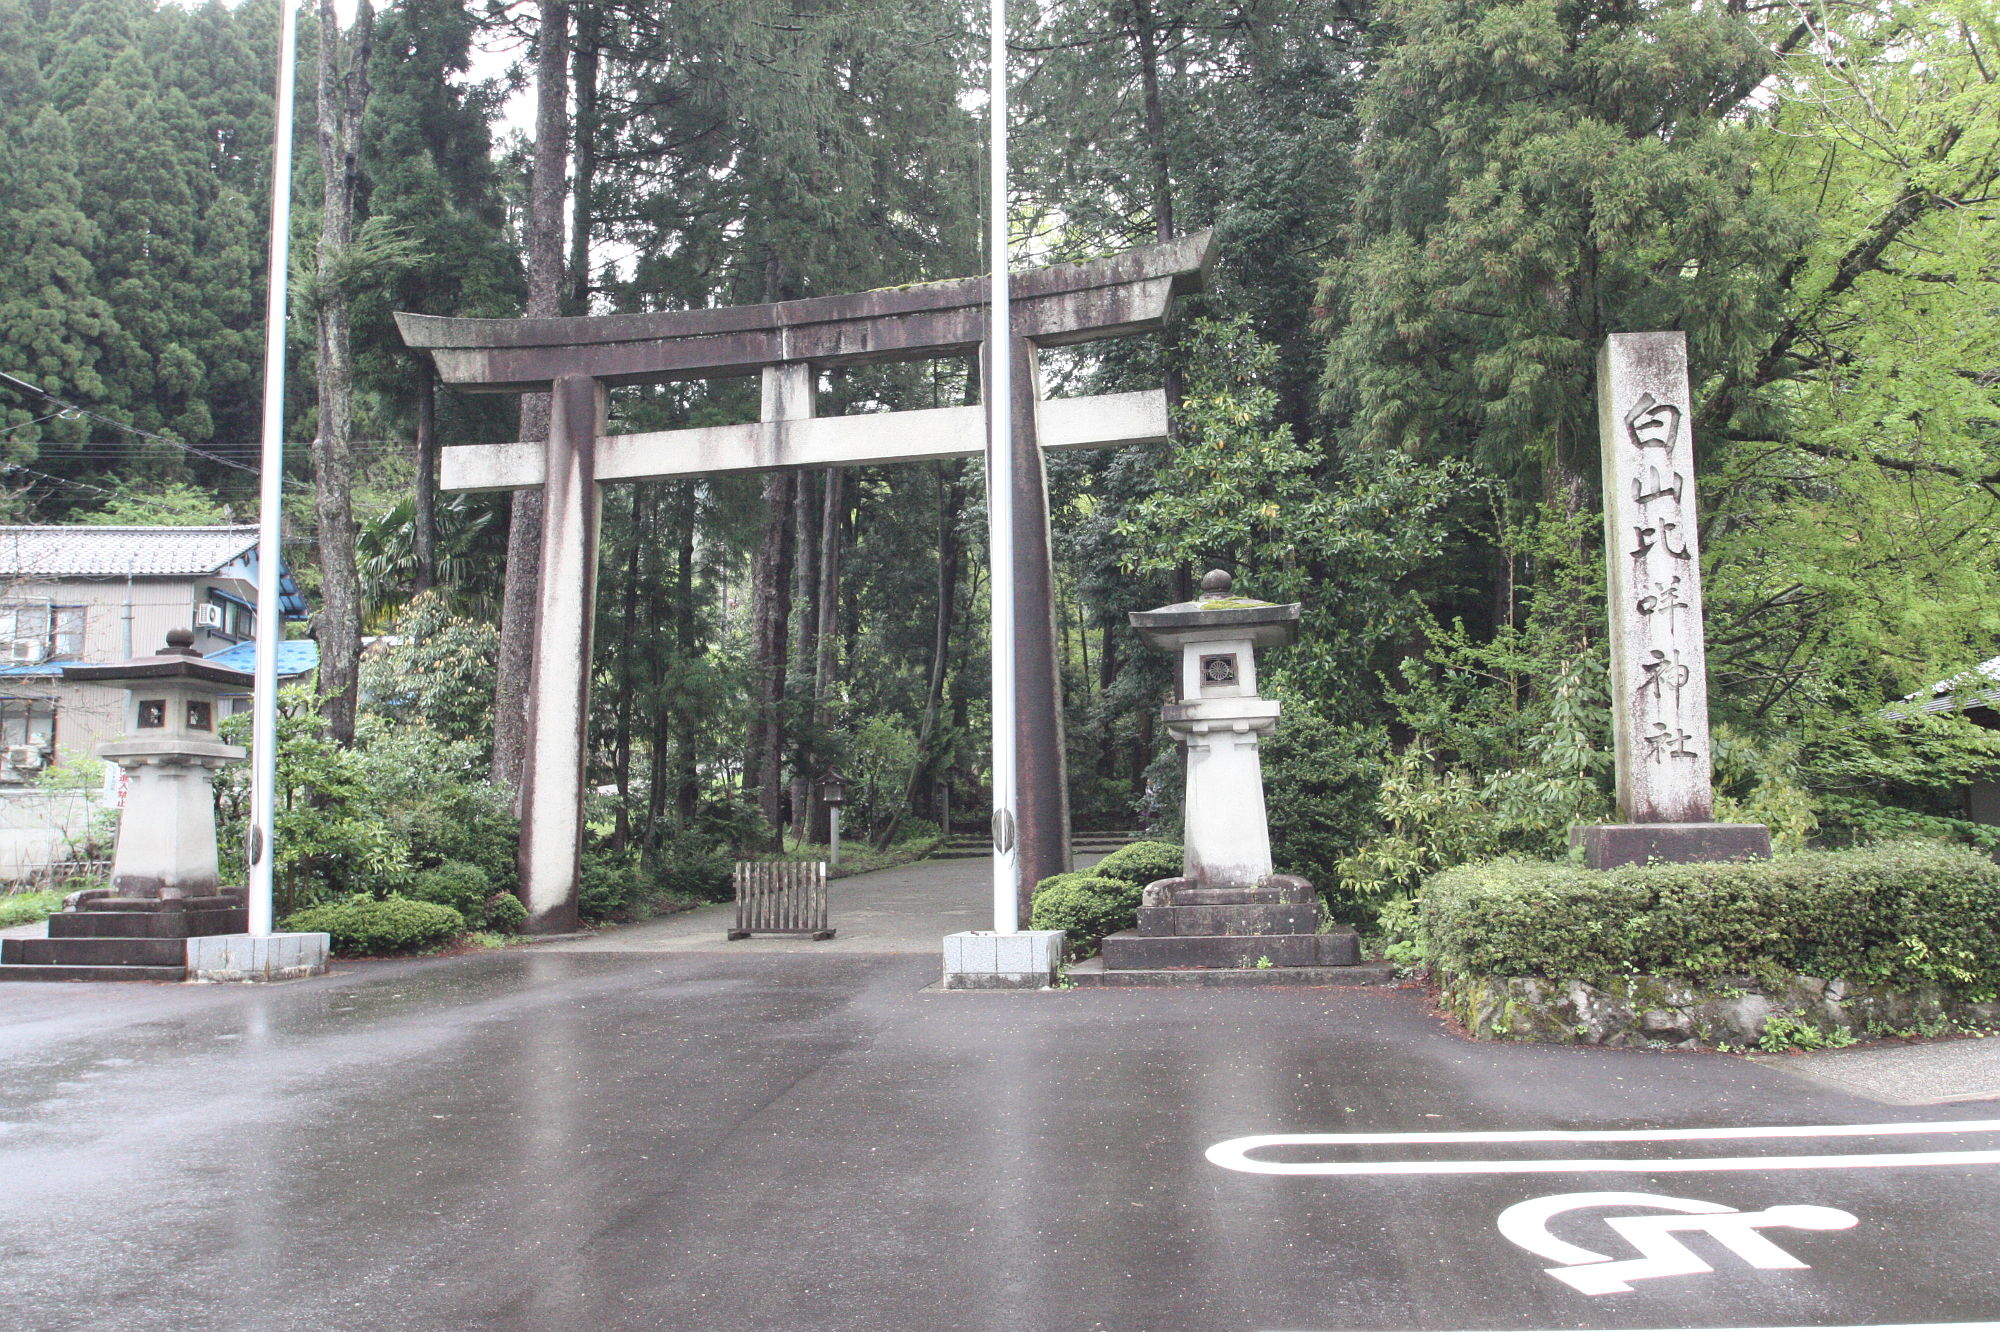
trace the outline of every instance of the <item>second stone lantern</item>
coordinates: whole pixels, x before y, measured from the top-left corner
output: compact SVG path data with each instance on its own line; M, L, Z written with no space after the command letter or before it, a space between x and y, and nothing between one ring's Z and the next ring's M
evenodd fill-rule
M1317 893L1306 879L1274 872L1258 745L1277 726L1281 705L1258 694L1256 650L1289 644L1296 637L1301 605L1272 603L1234 595L1231 575L1218 569L1203 577L1200 600L1130 614L1130 622L1148 644L1177 655L1178 699L1163 708L1163 721L1186 750L1183 875L1147 886L1136 929L1114 934L1103 940L1101 984L1123 971L1242 970L1353 965L1359 961L1358 939L1351 930L1323 931Z

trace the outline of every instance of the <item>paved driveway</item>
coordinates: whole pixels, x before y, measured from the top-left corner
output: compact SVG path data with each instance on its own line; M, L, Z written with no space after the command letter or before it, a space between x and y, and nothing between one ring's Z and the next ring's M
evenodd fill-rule
M649 950L613 939L453 958L352 966L342 975L277 987L14 986L0 996L0 1324L27 1329L870 1329L1382 1329L1675 1328L1961 1322L2000 1317L2000 1128L1993 1105L1894 1106L1738 1058L1474 1044L1451 1033L1415 990L932 992L936 952ZM1933 1125L1984 1122L1975 1130L1675 1140L1226 1144L1249 1135L1727 1129L1740 1126ZM1519 1162L1636 1157L1631 1165L1521 1169ZM1623 1261L1626 1289L1588 1293L1606 1269Z

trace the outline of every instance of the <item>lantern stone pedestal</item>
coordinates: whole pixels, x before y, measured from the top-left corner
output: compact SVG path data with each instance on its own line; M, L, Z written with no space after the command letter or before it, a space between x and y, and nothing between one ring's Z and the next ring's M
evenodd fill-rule
M1277 724L1281 706L1258 695L1255 650L1290 643L1296 635L1301 608L1234 596L1230 574L1214 570L1203 579L1201 599L1130 615L1131 623L1151 646L1179 654L1179 700L1163 708L1163 720L1187 749L1183 875L1146 886L1136 928L1103 939L1101 966L1072 968L1068 975L1075 984L1174 983L1170 973L1193 971L1216 973L1287 971L1295 981L1301 969L1350 968L1360 963L1359 938L1348 928L1322 933L1318 895L1307 880L1273 871L1258 744Z
M0 980L87 980L279 979L325 971L328 940L325 934L249 936L244 888L219 885L211 783L214 770L247 757L244 749L221 742L215 733L223 698L249 690L253 676L208 662L193 650L191 631L173 630L160 653L120 664L64 667L65 679L127 686L127 738L101 745L99 754L126 770L127 792L113 864L111 888L76 893L48 921L48 938L0 940ZM218 940L248 940L236 949Z

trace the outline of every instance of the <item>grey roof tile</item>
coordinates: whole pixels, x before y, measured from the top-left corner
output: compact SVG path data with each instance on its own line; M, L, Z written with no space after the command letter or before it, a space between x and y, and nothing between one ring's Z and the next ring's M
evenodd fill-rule
M255 547L259 530L253 525L196 527L110 526L0 526L0 577L198 576L215 572Z

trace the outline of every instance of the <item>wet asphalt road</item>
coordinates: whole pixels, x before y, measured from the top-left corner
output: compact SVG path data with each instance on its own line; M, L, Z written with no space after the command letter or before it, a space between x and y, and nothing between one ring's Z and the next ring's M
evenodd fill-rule
M1914 1122L2000 1116L2000 1103L1892 1108L1729 1057L1477 1045L1452 1035L1413 990L1081 991L995 995L927 992L934 956L521 951L349 968L344 975L278 987L8 986L0 997L0 1322L9 1329L770 1329L1398 1329L1653 1328L1959 1321L2000 1318L2000 1164L1691 1174L1591 1173L1334 1178L1237 1173L1204 1159L1210 1145L1244 1134ZM1806 1270L1757 1270L1704 1235L1686 1241L1715 1271L1634 1282L1630 1294L1582 1295L1495 1230L1504 1208L1544 1195L1607 1190L1673 1195L1751 1211L1792 1203L1844 1209L1852 1229L1765 1231ZM1777 1154L2000 1148L2000 1132L1886 1141L1344 1149L1381 1157ZM1598 1210L1549 1223L1561 1238L1629 1258Z

